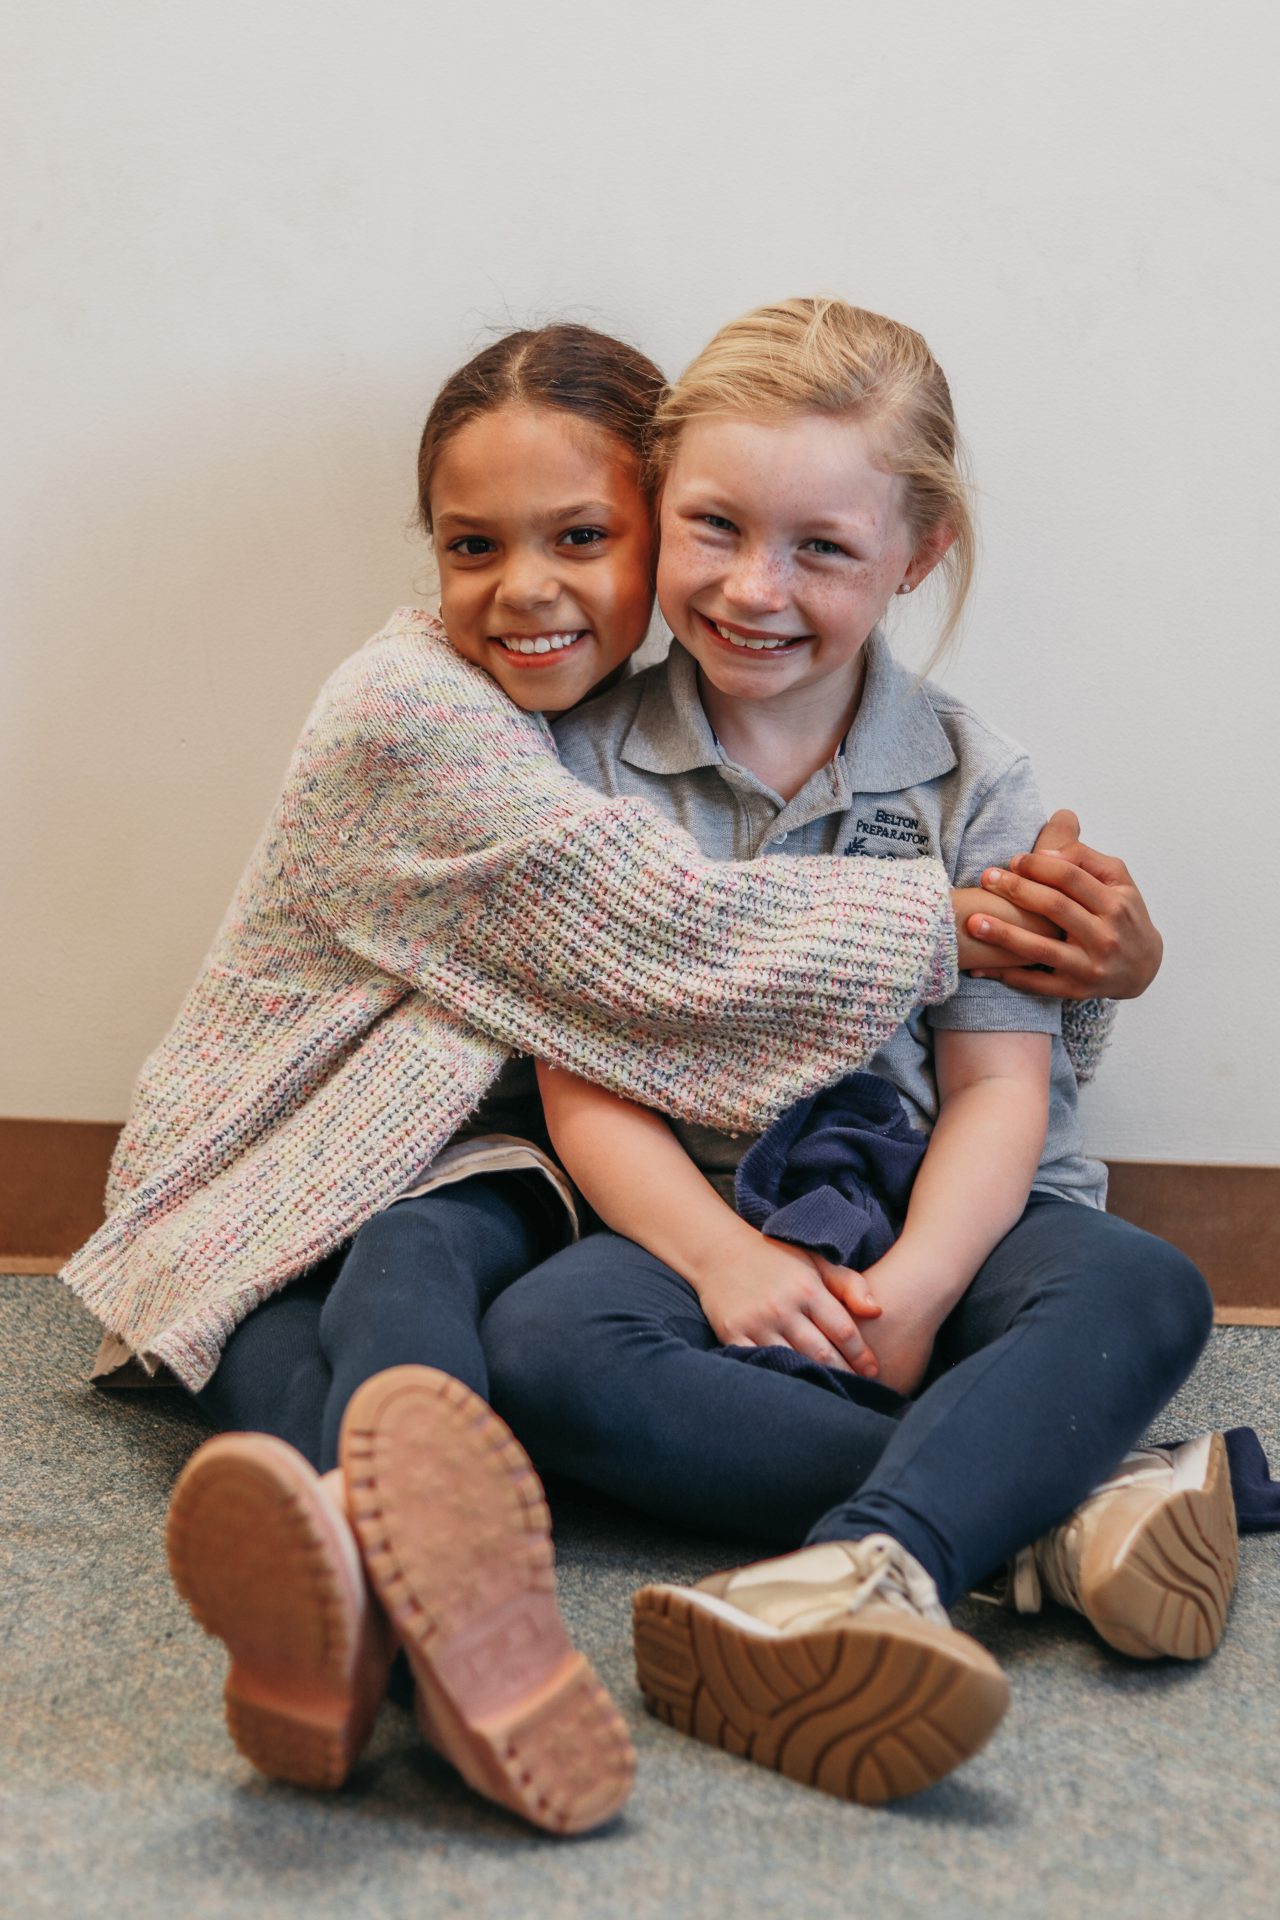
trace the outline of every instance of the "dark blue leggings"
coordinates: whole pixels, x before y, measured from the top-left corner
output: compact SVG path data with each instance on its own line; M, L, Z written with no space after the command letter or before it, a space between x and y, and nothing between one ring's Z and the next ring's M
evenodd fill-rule
M340 1421L351 1396L364 1381L388 1367L411 1362L450 1373L487 1398L488 1376L479 1334L481 1316L503 1288L545 1256L563 1235L563 1215L544 1197L542 1176L506 1173L473 1178L397 1204L368 1221L346 1248L257 1308L233 1331L210 1383L194 1397L216 1426L224 1430L267 1432L289 1441L321 1472L336 1465Z
M634 1244L608 1233L593 1236L553 1256L496 1300L483 1329L495 1404L542 1468L568 1475L666 1520L761 1539L777 1549L882 1531L899 1539L931 1573L946 1606L1071 1510L1117 1464L1189 1373L1211 1330L1212 1302L1203 1277L1179 1251L1112 1216L1078 1204L1034 1195L1022 1218L990 1256L940 1332L928 1383L914 1402L877 1385L851 1382L847 1394L724 1356L689 1284Z

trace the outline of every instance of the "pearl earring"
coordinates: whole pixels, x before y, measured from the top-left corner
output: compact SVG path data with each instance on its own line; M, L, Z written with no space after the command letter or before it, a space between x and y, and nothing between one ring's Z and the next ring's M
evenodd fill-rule
M912 583L904 581L897 590L898 593L903 594L909 593L912 589Z

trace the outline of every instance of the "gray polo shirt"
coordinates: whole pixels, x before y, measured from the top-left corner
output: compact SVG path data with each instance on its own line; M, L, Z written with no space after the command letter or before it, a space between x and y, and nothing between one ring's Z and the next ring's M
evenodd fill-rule
M603 792L643 797L686 829L709 858L741 861L764 855L856 855L888 859L939 858L956 885L976 885L984 868L1030 846L1046 818L1026 755L947 691L901 667L878 631L867 641L864 695L840 751L788 802L723 752L698 697L696 663L676 642L666 659L554 723L560 757L571 772ZM1078 1123L1076 1079L1060 1039L1061 1003L962 976L956 995L940 1005L917 1009L868 1065L895 1086L911 1123L930 1131L939 1110L930 1030L1045 1032L1053 1036L1048 1131L1033 1189L1099 1207L1105 1205L1106 1169L1084 1156ZM726 1198L732 1198L732 1174L751 1139L676 1122L676 1131L691 1155Z

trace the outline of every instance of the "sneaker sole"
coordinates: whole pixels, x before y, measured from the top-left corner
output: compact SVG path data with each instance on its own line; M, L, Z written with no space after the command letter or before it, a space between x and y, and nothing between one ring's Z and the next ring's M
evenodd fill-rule
M568 1639L556 1602L550 1519L540 1483L518 1441L479 1397L448 1375L417 1366L386 1370L360 1388L347 1409L339 1447L349 1506L371 1581L405 1647L417 1683L422 1730L474 1789L557 1835L585 1832L611 1818L627 1799L634 1777L634 1753L620 1715L589 1664Z
M1081 1580L1082 1609L1101 1638L1117 1650L1135 1658L1197 1660L1211 1655L1221 1640L1238 1570L1237 1526L1226 1445L1221 1432L1209 1436L1203 1466L1194 1485L1176 1488L1125 1542L1111 1566L1099 1572L1087 1568Z
M343 1784L368 1738L385 1692L390 1653L385 1632L373 1621L354 1542L308 1464L290 1446L269 1436L227 1434L199 1448L174 1485L166 1528L166 1546L173 1583L201 1628L224 1644L231 1658L224 1693L227 1728L237 1749L264 1775L297 1785L332 1790Z
M649 1710L675 1729L846 1800L875 1805L910 1795L936 1783L985 1745L1006 1711L1010 1694L1005 1676L987 1652L961 1634L934 1644L917 1634L851 1620L848 1626L798 1634L757 1633L732 1621L711 1601L686 1588L649 1587L634 1596L637 1678Z

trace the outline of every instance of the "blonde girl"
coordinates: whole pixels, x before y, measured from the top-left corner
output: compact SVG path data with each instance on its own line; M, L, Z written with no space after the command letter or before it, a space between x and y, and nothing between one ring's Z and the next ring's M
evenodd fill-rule
M870 1061L929 1142L897 1243L857 1277L749 1227L727 1204L752 1131L683 1127L548 1066L539 1070L550 1131L563 1163L612 1232L561 1252L502 1296L485 1326L495 1402L541 1466L573 1475L665 1518L802 1549L690 1589L648 1588L636 1601L641 1688L672 1725L857 1800L887 1799L934 1782L985 1742L1005 1709L1008 1687L990 1655L950 1625L945 1610L983 1576L1021 1553L1019 1592L1029 1606L1043 1584L1128 1654L1198 1657L1217 1644L1234 1575L1234 1520L1221 1437L1122 1459L1194 1365L1212 1321L1207 1285L1181 1253L1104 1212L1105 1170L1083 1155L1058 1004L991 980L967 980L943 1003L915 1009ZM668 660L561 720L556 733L564 763L613 794L648 801L688 828L706 853L790 869L796 855L868 855L892 874L938 859L954 884L975 883L1006 843L1031 838L1043 815L1026 757L944 689L896 664L879 626L893 597L949 575L944 637L956 621L972 571L973 538L947 381L915 331L839 301L794 301L755 312L721 331L666 398L657 418L663 475L658 599L676 641ZM802 1361L835 1370L815 1384Z

